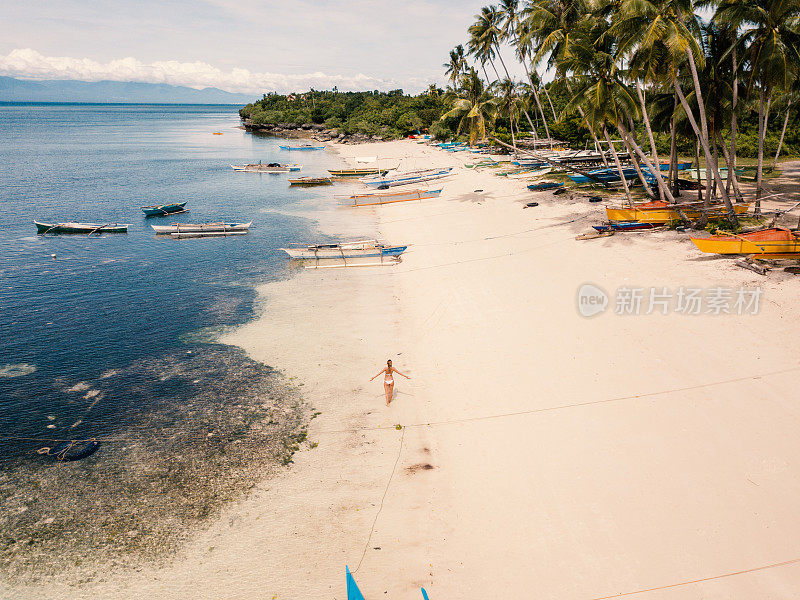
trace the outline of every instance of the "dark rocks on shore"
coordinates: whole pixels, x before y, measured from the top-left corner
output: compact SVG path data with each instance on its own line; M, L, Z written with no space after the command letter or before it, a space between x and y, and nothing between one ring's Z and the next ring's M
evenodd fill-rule
M358 133L348 135L335 129L329 129L320 124L295 124L291 123L273 124L259 124L253 123L248 119L244 119L242 123L244 129L252 133L292 139L298 138L315 140L321 142L328 142L332 141L343 144L358 144L377 141L383 141L385 137L378 135L369 135Z

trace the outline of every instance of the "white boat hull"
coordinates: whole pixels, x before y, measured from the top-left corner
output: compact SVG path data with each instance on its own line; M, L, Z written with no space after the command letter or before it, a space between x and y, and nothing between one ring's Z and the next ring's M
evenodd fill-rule
M246 165L231 165L230 166L234 171L241 172L273 173L280 173L298 171L302 170L302 166L296 164L290 165L272 166L252 164Z
M392 176L365 178L361 180L367 186L376 188L384 186L391 187L403 185L408 185L443 178L452 174L452 167L445 169L439 169L420 171L401 174L396 174Z
M192 224L182 224L178 223L169 225L153 226L152 227L156 234L170 234L193 233L208 233L219 232L223 233L230 232L247 232L252 222L246 223L214 223Z
M438 197L442 193L442 188L434 190L410 190L406 192L375 192L360 194L355 194L348 196L339 196L340 203L354 206L367 206L434 198Z

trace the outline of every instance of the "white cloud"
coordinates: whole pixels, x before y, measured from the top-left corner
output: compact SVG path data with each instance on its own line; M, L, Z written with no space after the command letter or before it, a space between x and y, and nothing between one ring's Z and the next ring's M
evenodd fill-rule
M318 72L299 74L283 74L251 71L243 68L235 68L226 72L205 62L160 61L145 63L131 57L114 60L105 63L86 58L62 57L47 57L30 48L13 50L6 55L0 54L0 75L25 79L46 79L92 81L108 80L171 84L195 88L214 87L233 92L258 94L271 91L285 92L310 88L329 89L335 86L343 90L387 90L405 86L409 89L419 89L425 86L423 82L415 80L403 82L372 77L360 73L350 76Z

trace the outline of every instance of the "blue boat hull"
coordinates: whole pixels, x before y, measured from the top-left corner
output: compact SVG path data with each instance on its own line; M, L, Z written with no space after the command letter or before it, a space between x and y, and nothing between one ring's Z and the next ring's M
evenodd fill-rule
M175 203L166 205L143 207L141 208L145 216L162 216L175 213L182 212L184 211L186 202L181 203Z
M325 146L299 146L301 147L283 146L282 145L278 147L282 150L293 151L295 150L300 151L306 151L323 150Z
M557 189L563 187L564 183L558 182L560 183L550 183L532 184L527 186L527 189L531 191L541 191Z

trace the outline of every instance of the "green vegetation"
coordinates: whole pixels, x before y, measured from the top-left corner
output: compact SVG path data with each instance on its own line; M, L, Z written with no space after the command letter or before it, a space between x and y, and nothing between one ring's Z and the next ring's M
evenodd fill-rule
M405 95L401 89L388 92L348 92L311 90L307 92L285 95L274 94L264 95L262 99L246 106L240 110L240 116L256 124L276 125L287 124L316 124L348 135L357 134L393 139L411 134L429 130L449 107L441 89L431 86L425 93L415 96Z

